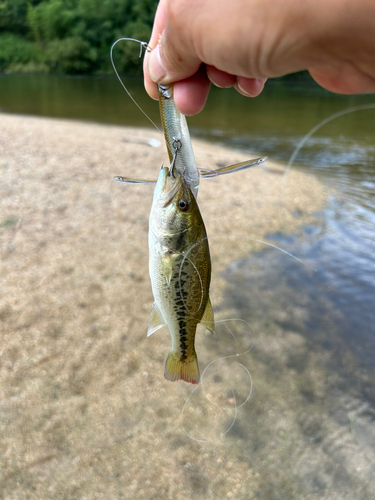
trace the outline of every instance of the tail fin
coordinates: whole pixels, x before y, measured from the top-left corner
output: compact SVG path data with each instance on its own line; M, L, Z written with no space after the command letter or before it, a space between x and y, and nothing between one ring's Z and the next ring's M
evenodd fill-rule
M172 381L183 380L190 383L194 384L198 384L200 376L199 371L196 354L195 354L183 361L181 361L180 357L176 352L170 351L167 358L165 368L164 376L167 380Z

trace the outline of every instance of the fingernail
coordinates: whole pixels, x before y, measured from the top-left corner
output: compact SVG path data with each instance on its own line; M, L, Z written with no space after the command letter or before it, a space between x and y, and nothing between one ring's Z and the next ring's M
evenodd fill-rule
M233 85L228 85L227 87L223 87L223 85L220 85L214 81L208 73L207 74L208 78L212 84L212 85L216 85L214 86L220 89L230 89L228 88L233 87Z
M265 81L264 79L254 79L252 83L253 88L253 92L251 94L247 89L246 91L237 79L237 86L240 92L244 95L250 97L254 97L258 96L263 89Z
M158 44L155 49L151 51L149 55L148 62L147 66L149 74L151 78L155 83L159 83L166 76L166 72L162 64L160 54L160 45Z
M245 90L240 84L241 83L237 82L237 86L240 92L241 93L245 96L252 97L252 95Z
M207 76L211 83L215 86L219 88L226 88L222 86L215 82L209 74L208 72L207 75Z

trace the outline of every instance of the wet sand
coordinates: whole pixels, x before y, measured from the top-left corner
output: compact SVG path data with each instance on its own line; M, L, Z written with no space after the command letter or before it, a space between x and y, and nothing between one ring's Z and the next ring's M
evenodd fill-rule
M146 339L146 331L153 300L148 273L147 230L153 187L124 185L111 180L116 175L154 177L167 157L164 145L152 148L147 141L161 137L150 129L138 129L0 114L0 227L1 249L0 346L0 497L6 499L102 499L270 498L290 499L347 498L328 484L325 495L297 479L310 471L323 454L307 454L317 415L304 415L304 401L299 399L301 381L293 370L282 371L284 354L292 350L308 349L302 336L279 329L273 337L267 332L251 339L256 348L280 360L280 384L269 383L267 363L248 352L245 359L253 377L253 395L237 413L232 411L234 397L219 375L211 375L216 385L206 390L228 409L208 408L199 387L184 407L193 386L181 382L172 384L163 378L164 364L171 342L165 329ZM219 318L231 316L222 300L226 285L222 273L232 261L264 249L264 244L227 236L232 234L264 241L272 233L297 234L325 206L329 192L315 177L293 170L283 184L283 166L268 161L264 167L201 182L199 201L213 253L213 301ZM195 140L193 145L199 167L212 168L247 159L243 153ZM198 354L201 370L219 356L226 356L227 341L220 346L220 332L214 340L201 330L198 334ZM325 376L318 357L309 361L311 392L324 391ZM238 378L239 397L245 399L250 384L244 373L232 371L232 382ZM255 425L242 436L241 420ZM247 349L247 333L239 332L244 338L238 353ZM235 415L235 426L224 436L220 435L232 424ZM305 422L297 428L293 427L298 418Z

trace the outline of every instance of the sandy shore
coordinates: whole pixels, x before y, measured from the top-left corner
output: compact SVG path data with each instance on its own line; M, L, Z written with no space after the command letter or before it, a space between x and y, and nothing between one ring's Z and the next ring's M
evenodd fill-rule
M230 431L225 437L220 437L233 419L226 411L213 414L193 402L197 391L184 407L192 387L182 382L173 384L163 380L164 363L171 341L164 330L147 339L145 334L153 301L148 274L147 227L153 186L132 186L113 182L114 175L156 176L161 163L167 159L165 146L151 147L147 141L161 137L153 130L108 126L0 114L0 236L1 240L0 359L0 497L7 500L38 499L96 499L277 498L260 495L266 481L255 465L237 451L242 437ZM214 304L219 304L225 284L220 273L233 260L264 248L263 244L226 236L239 235L260 240L273 233L297 234L327 202L327 191L314 177L292 170L283 189L283 167L268 161L264 167L201 182L199 201L212 248L214 272L212 294ZM247 159L242 153L194 140L193 145L199 167L211 168ZM218 355L211 353L206 334L198 332L201 371ZM267 404L258 384L251 408L259 420ZM294 486L286 485L282 499L319 498L302 495ZM302 340L290 333L287 346L299 350ZM210 442L199 442L186 436L184 429L198 439ZM234 403L229 393L222 404ZM252 372L263 369L254 362ZM216 315L225 314L224 306Z

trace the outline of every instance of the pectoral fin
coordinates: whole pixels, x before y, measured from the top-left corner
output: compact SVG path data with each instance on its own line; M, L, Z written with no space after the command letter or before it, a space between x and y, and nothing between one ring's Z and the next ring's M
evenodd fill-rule
M171 278L172 276L172 260L171 256L167 256L162 258L161 261L165 277L166 277L167 283L169 287L170 285Z
M156 303L154 301L153 305L149 322L147 334L147 338L149 336L156 331L166 325L159 309Z
M209 332L214 334L215 332L213 311L210 299L209 297L208 299L204 313L200 322L201 325L209 331Z

